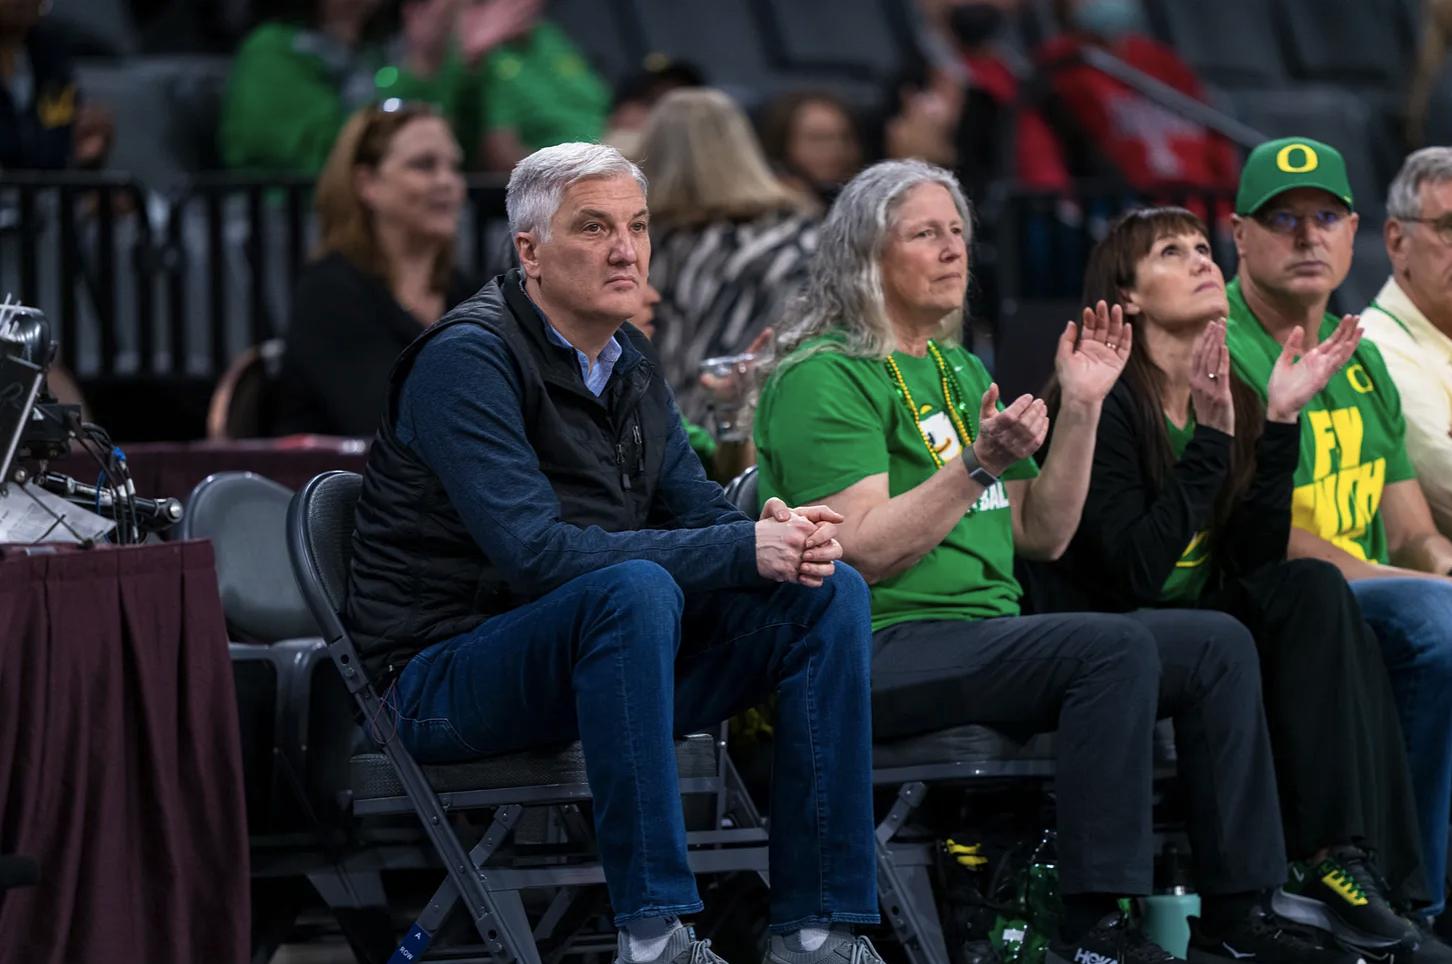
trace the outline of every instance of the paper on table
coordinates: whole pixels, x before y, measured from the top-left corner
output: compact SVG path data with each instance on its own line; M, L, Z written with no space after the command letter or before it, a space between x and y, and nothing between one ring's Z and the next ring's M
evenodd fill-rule
M114 522L35 486L10 484L0 499L0 542L26 544L41 542L79 543L87 539L95 540L112 530ZM56 520L59 515L65 523Z

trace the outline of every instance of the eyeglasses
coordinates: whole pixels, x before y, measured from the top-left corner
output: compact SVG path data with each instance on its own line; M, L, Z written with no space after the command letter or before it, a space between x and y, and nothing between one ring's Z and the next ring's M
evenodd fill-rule
M1445 245L1452 246L1452 212L1436 218L1415 217L1399 218L1395 220L1429 224L1441 242Z
M1255 214L1255 219L1264 227L1271 232L1284 235L1292 235L1299 231L1303 224L1312 223L1324 232L1333 231L1346 221L1350 212L1333 209L1322 209L1303 215L1284 209L1278 209L1267 212Z

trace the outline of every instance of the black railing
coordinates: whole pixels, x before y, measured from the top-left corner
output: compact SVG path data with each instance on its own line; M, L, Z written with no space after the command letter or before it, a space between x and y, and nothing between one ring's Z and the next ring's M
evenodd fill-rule
M315 243L311 179L222 175L199 175L179 198L163 200L126 175L7 172L0 175L0 290L44 309L57 327L63 363L81 378L215 378L240 351L284 331L291 293ZM472 179L459 251L460 269L479 278L500 267L507 248L502 180Z
M176 199L161 199L124 175L0 173L0 288L44 309L56 325L64 364L75 373L116 435L134 439L198 435L209 389L237 353L285 331L292 290L317 241L310 179L204 174ZM1161 191L1150 197L1107 184L1083 183L1072 196L1004 190L996 192L981 205L975 248L973 314L992 321L992 338L975 346L1000 367L1006 382L1032 389L1048 371L1053 340L1079 298L1085 259L1111 219L1125 209L1145 203L1181 203L1207 218L1218 259L1230 271L1235 251L1227 232L1230 198L1197 189ZM472 179L457 252L460 269L481 280L505 266L511 256L505 224L503 180Z

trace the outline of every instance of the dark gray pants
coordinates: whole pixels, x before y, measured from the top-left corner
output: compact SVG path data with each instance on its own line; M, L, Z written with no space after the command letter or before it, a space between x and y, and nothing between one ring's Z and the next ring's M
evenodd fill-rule
M873 712L875 739L893 739L967 723L997 725L1016 730L1055 731L1059 875L1063 893L1146 894L1152 889L1152 738L1157 717L1174 721L1180 778L1186 790L1188 826L1200 893L1215 895L1271 888L1285 881L1286 861L1271 752L1262 705L1257 650L1247 629L1224 613L1161 609L1127 614L1063 614L971 621L914 621L875 633Z

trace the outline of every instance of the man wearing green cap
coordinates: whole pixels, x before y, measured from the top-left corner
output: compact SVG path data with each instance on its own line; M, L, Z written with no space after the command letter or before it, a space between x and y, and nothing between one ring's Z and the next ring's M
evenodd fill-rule
M1449 950L1427 934L1425 922L1443 909L1449 810L1452 793L1452 578L1452 544L1437 533L1404 447L1405 424L1399 394L1375 345L1363 340L1347 364L1302 411L1300 461L1295 475L1289 556L1324 559L1338 566L1351 585L1382 646L1400 712L1418 806L1429 906L1420 909L1421 957L1441 959ZM1264 396L1272 366L1291 333L1303 330L1307 349L1332 332L1339 320L1326 312L1330 297L1349 271L1358 221L1342 155L1327 144L1294 136L1262 144L1252 152L1243 168L1233 222L1240 269L1227 291L1230 308L1227 338L1236 375ZM1369 901L1327 885L1315 869L1294 868L1284 913L1343 933L1345 924L1384 904L1385 890L1365 859L1339 857Z

